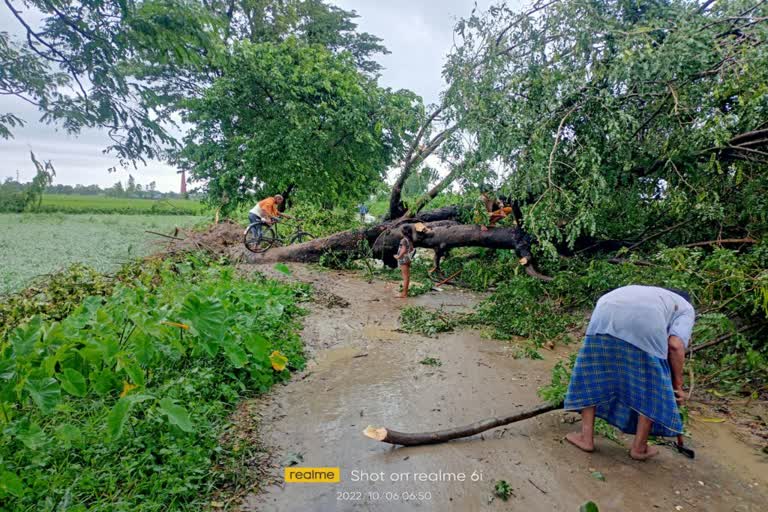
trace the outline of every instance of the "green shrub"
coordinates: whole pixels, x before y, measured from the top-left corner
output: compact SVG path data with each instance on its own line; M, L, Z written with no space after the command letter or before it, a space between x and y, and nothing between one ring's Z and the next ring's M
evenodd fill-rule
M203 509L211 489L223 485L225 460L233 455L234 447L221 446L219 441L234 405L245 395L266 391L273 383L287 380L290 370L305 366L299 335L297 300L305 294L305 289L265 280L254 282L237 277L234 269L192 256L179 262L162 261L114 286L110 295L89 297L59 322L37 316L11 331L0 345L0 464L3 468L0 501L12 510L166 510L171 506L193 510Z

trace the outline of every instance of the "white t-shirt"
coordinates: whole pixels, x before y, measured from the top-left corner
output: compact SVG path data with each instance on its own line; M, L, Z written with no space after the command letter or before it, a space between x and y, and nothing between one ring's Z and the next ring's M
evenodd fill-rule
M616 289L604 295L598 300L587 328L587 335L600 334L607 334L625 341L658 358L668 359L668 337L674 335L680 337L687 348L689 343L695 318L695 312L693 306L677 293L659 287L632 285Z

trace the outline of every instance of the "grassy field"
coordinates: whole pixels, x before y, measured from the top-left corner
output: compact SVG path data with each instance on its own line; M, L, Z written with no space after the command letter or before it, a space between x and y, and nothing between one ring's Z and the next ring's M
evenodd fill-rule
M129 258L149 254L158 247L157 242L164 239L144 232L148 230L170 233L176 226L189 227L205 219L199 216L129 215L19 214L0 214L0 295L21 289L36 277L56 271L74 263L81 262L102 271L113 271Z
M44 194L41 208L43 212L84 213L115 213L130 214L195 215L203 213L207 208L197 200L172 199L157 199L117 198L104 196L82 195Z

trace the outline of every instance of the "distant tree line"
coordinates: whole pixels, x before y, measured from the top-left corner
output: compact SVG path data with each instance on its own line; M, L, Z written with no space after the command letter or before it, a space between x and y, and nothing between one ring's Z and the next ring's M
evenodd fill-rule
M102 188L98 185L94 184L90 185L84 185L80 184L72 185L57 184L48 186L44 192L52 194L77 195L99 195L112 197L131 198L143 198L156 199L181 198L181 194L174 192L162 192L158 191L156 182L152 181L145 185L136 182L135 178L130 174L125 185L119 180L110 187Z
M130 174L125 187L120 180L110 187L102 188L97 184L86 185L78 184L74 185L52 184L55 172L49 161L42 163L35 161L33 156L38 171L31 182L22 182L8 176L0 185L0 212L20 212L34 210L41 206L43 194L102 196L120 198L169 199L179 199L183 196L176 192L161 192L156 189L156 182L153 181L143 186Z

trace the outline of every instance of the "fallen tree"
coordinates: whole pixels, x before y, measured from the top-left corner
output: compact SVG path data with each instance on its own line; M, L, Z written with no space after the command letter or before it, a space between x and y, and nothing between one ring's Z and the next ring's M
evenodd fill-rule
M544 403L518 413L506 416L489 418L464 426L430 432L410 433L399 432L388 428L368 426L362 433L366 436L375 440L391 444L406 446L411 446L442 443L455 439L471 436L497 427L527 419L555 410L562 408L562 404L554 404Z
M440 259L451 249L459 247L478 247L514 250L529 275L546 280L550 278L539 273L532 264L531 238L519 227L497 227L484 230L479 225L461 224L458 220L460 208L453 206L426 211L412 217L383 222L367 228L343 231L329 236L299 244L274 248L265 253L257 254L249 253L244 256L245 262L256 263L285 262L318 262L325 254L341 254L348 258L361 258L370 257L382 260L390 268L396 268L395 254L402 236L401 227L406 224L417 224L414 240L415 247L434 250L435 256L435 265L439 268Z

